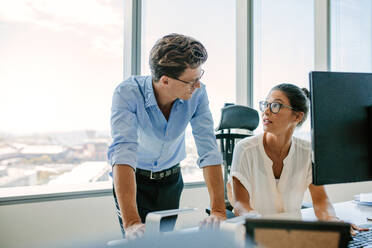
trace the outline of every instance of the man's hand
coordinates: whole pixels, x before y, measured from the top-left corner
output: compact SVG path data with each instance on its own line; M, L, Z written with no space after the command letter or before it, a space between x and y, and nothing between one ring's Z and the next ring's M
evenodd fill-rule
M126 239L131 240L132 240L143 237L145 232L145 224L141 223L139 223L130 226L126 228L125 229L125 235Z
M199 223L199 228L202 229L211 228L215 228L215 229L219 228L220 222L226 220L226 215L224 214L216 213L212 213L212 214Z
M133 168L128 165L124 164L122 165L115 165L113 168L114 174L114 184L117 198L120 208L121 215L125 231L129 230L129 237L143 236L144 228L141 228L137 231L141 223L141 219L138 212L136 201L136 188L135 173Z

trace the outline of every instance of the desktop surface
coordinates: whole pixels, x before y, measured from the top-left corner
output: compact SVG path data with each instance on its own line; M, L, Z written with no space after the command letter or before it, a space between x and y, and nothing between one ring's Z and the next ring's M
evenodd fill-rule
M372 207L363 205L357 204L353 201L349 201L345 202L337 203L333 204L333 205L335 209L337 217L347 222L353 223L358 225L365 224L369 223L372 224L372 221L369 221L367 218L372 215ZM313 208L307 208L309 209L305 209L301 210L301 218L304 220L315 220L316 218Z
M117 246L113 245L113 247L120 247L124 245L126 247L151 247L196 247L240 247L234 238L234 236L227 232L201 232L196 229L184 232L181 231L171 232L167 234L158 236L146 237L143 239L132 242L118 243ZM352 201L346 201L348 202L337 203L333 204L338 217L346 222L356 224L360 226L364 225L368 225L372 227L372 221L368 221L367 217L372 216L372 206L360 205ZM297 213L283 213L263 216L262 219L272 218L286 220L294 220L317 221L313 208L307 208L309 209L304 209ZM357 248L360 237L359 239L349 242L349 248L355 243ZM372 245L372 241L367 243Z

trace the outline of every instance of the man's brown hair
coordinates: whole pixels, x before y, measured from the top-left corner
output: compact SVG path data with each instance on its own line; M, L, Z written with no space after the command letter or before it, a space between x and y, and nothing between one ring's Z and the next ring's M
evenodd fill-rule
M153 79L154 81L158 81L164 75L171 77L177 78L183 73L185 69L189 67L193 69L197 68L206 61L208 56L205 47L198 41L191 37L186 36L181 34L177 34L173 33L165 36L158 40L153 47L150 52L150 57L149 62Z

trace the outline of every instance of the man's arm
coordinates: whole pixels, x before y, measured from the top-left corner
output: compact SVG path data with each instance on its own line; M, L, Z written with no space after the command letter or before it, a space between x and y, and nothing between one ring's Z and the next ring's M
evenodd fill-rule
M220 221L226 219L226 213L224 199L224 186L221 167L222 157L218 149L213 126L213 119L209 107L209 102L204 85L200 90L202 91L200 97L198 105L191 121L192 130L196 145L199 157L198 161L198 165L203 168L203 173L210 197L211 211L212 215L201 222L201 226L218 226Z
M136 204L136 186L134 169L137 164L137 156L136 154L138 145L137 126L138 126L136 114L136 101L137 97L134 90L124 84L116 88L113 97L111 112L111 133L113 141L108 150L108 155L110 163L113 167L113 178L115 190L125 230L127 235L127 229L134 224L141 223Z
M136 185L134 169L128 165L114 165L113 169L114 181L115 190L119 205L121 214L123 220L124 228L127 228L135 224L140 224L141 222L140 215L139 217L136 201Z
M211 166L207 166L203 168L203 173L204 177L208 190L210 198L211 211L211 215L215 215L221 219L226 219L226 214L224 198L224 188L221 165L215 165Z

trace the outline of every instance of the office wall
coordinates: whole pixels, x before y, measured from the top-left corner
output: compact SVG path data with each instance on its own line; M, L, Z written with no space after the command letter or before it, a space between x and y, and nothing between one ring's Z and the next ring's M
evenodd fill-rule
M5 247L9 248L18 247L52 247L56 244L64 244L68 247L78 243L85 244L90 243L103 244L110 240L117 239L121 237L119 226L115 212L113 200L111 196L99 197L31 203L0 206L0 248ZM209 203L208 193L206 187L199 187L195 188L186 188L182 194L181 203L181 207L195 207L199 208L197 211L179 216L176 227L178 229L196 226L206 215L203 210ZM346 201L352 199L353 195L363 192L372 191L372 182L357 183L333 185L325 186L332 202L337 202ZM305 196L305 200L312 201L308 193Z
M0 206L0 248L39 247L53 247L57 244L63 244L70 248L76 244L87 244L91 243L100 244L104 244L110 240L121 238L120 228L117 220L113 198L109 196L98 197L30 203L9 205ZM200 210L179 217L176 228L191 227L197 225L200 220L205 216L204 209L208 205L209 199L206 187L198 187L200 188L185 189L181 199L181 206L196 207Z
M109 196L92 198L64 200L10 205L1 206L0 209L0 247L53 247L53 244L62 244L71 245L77 242L92 241L99 241L118 236L118 229L116 228L116 221L113 209L114 206Z
M369 182L362 182L352 183L340 184L326 185L325 188L328 195L332 203L342 202L352 200L355 194L363 193L372 192L372 181L367 181ZM311 202L311 197L308 191L307 190L304 197L304 201Z

